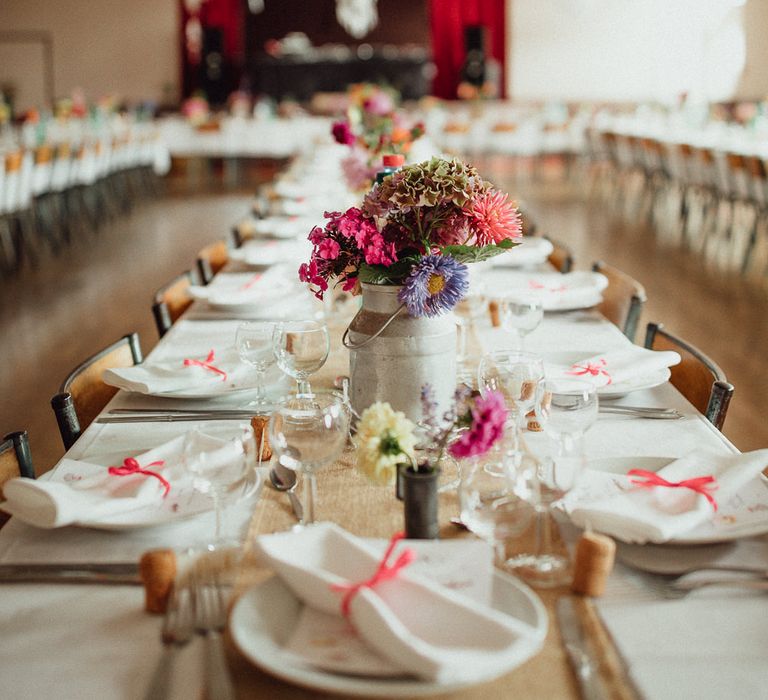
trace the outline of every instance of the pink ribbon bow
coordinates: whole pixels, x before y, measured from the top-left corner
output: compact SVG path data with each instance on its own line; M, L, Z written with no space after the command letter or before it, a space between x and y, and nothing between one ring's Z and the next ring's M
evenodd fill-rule
M604 358L596 362L577 363L571 366L571 368L566 374L577 376L581 376L585 375L596 376L602 375L608 377L608 384L612 384L612 378L610 373L605 369L607 362Z
M363 588L375 588L378 584L396 577L400 571L414 561L416 554L412 549L405 549L393 564L387 564L398 542L405 537L403 532L394 535L391 539L387 549L373 576L366 580L358 583L336 584L331 585L331 589L335 591L347 591L341 602L341 610L345 618L349 616L351 602L356 594Z
M218 374L222 375L222 381L227 381L227 373L221 369L211 364L216 357L213 348L209 353L204 361L188 358L183 361L184 366L199 366Z
M158 479L164 488L163 499L167 496L171 487L169 482L160 474L147 468L147 467L160 466L164 466L164 461L160 460L152 462L143 468L136 459L132 457L128 457L124 461L122 466L109 466L108 471L109 475L122 476L126 476L134 474L141 474Z
M631 479L630 482L641 488L652 488L658 486L673 488L687 488L705 497L716 512L719 506L710 491L717 490L718 485L714 476L710 475L685 480L678 482L672 482L668 481L654 472L638 469L633 469L628 472L628 476L635 476L642 479Z
M244 291L249 289L257 283L262 277L262 273L257 273L240 287L240 291Z

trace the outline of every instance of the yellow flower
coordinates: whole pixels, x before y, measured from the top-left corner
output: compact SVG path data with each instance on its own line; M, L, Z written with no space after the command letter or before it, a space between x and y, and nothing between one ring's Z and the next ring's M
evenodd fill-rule
M398 463L408 462L413 458L416 440L414 435L415 425L401 412L394 411L388 403L376 402L363 411L356 434L356 458L357 468L372 481L380 485L387 485L394 482Z

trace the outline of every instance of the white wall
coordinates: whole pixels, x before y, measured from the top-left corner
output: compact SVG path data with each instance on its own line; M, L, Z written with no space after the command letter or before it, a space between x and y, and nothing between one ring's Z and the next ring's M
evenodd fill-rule
M768 23L768 0L749 0L743 8L737 0L509 0L508 23L508 93L519 99L620 101L655 100L670 103L683 91L694 99L723 100L735 97L754 98L768 95L768 48L763 36Z
M96 99L102 95L115 94L127 100L149 99L160 100L170 85L172 100L177 96L179 78L177 0L0 0L0 31L39 30L50 32L53 38L54 88L57 96L68 96L74 88L81 87L89 99ZM10 44L0 41L0 85L9 82L17 87L17 108L21 110L45 100L38 49L32 44Z

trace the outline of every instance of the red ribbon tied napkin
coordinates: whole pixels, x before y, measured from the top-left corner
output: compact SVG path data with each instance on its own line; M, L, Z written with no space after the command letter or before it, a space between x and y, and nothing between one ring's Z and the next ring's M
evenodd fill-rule
M163 499L167 496L171 487L169 482L160 474L147 468L157 466L163 466L165 462L162 460L154 461L143 467L139 463L134 457L128 457L123 462L123 466L109 466L108 473L115 476L128 476L134 474L141 474L158 479L164 488Z
M648 489L659 486L670 488L686 488L704 496L713 507L714 511L718 511L718 505L711 491L716 490L718 487L715 477L710 475L706 476L692 478L677 482L671 482L658 475L657 473L639 469L633 469L628 472L628 476L641 477L637 479L630 479L631 482L639 487Z
M395 534L391 539L386 551L373 576L366 580L357 583L339 584L331 584L331 589L337 591L347 591L341 602L341 610L345 618L349 616L351 603L355 595L363 588L374 588L382 582L396 578L400 571L415 560L417 554L411 549L405 549L391 566L388 562L398 542L404 538L404 532Z
M223 370L213 365L215 358L215 353L212 348L204 361L190 358L184 359L183 363L185 367L192 366L199 366L205 369L218 374L222 376L222 381L227 381L227 373Z
M571 366L571 369L566 373L570 375L579 376L589 375L592 376L606 376L608 379L608 384L612 384L612 378L610 373L604 368L608 365L606 359L601 359L597 362L591 362L577 363Z
M261 280L263 275L261 273L257 273L240 287L240 291L246 291L252 287Z

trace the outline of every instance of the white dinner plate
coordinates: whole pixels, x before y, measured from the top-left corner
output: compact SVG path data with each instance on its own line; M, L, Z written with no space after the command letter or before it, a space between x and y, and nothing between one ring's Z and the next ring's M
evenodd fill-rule
M701 545L721 543L768 533L768 479L761 475L741 488L731 499L724 503L719 503L717 514L709 521L686 533L676 536L664 543L653 543L654 546L675 545ZM656 472L676 459L672 457L618 457L589 460L586 467L599 471L620 474L625 474L632 469L640 469Z
M612 399L622 397L632 392L656 387L667 382L672 374L669 368L662 368L652 373L645 375L623 382L619 382L602 387L598 389L598 396L605 399Z
M199 386L170 392L148 392L144 395L166 398L181 399L214 399L230 397L234 395L255 393L258 389L256 377L250 372L247 377L237 380L221 382L203 386ZM287 387L288 378L276 368L271 368L264 379L265 392L267 396L283 396Z
M247 591L237 602L230 617L230 630L236 644L242 653L259 668L289 683L315 690L352 696L399 697L418 697L450 692L464 688L465 684L446 684L424 681L405 676L395 678L365 677L337 674L311 666L300 657L283 648L298 620L303 605L276 575ZM535 630L536 635L519 640L519 652L504 669L498 669L497 677L509 672L537 653L542 647L548 628L547 613L541 601L528 587L502 572L494 571L491 606L496 610L520 620Z
M492 267L505 268L519 268L530 267L542 264L547 261L548 257L553 251L553 245L548 239L541 237L524 236L521 243L510 250L491 259Z

